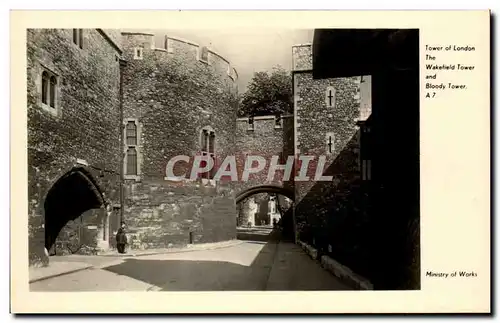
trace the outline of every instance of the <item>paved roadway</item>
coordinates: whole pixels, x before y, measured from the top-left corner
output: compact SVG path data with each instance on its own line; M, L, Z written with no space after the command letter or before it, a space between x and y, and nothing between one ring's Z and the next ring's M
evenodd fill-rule
M219 249L124 258L85 256L85 261L94 264L94 268L36 282L30 284L30 291L187 291L288 290L345 290L349 289L305 254L299 247L291 243L258 241L243 241L242 243L231 247Z

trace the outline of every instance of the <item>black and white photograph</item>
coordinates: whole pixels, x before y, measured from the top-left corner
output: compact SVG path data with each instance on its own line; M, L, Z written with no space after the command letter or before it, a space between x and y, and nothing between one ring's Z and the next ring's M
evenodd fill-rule
M27 84L27 128L29 247L29 289L33 292L126 291L313 291L420 290L420 268L419 37L419 29L293 29L245 28L223 29L30 29L26 30Z

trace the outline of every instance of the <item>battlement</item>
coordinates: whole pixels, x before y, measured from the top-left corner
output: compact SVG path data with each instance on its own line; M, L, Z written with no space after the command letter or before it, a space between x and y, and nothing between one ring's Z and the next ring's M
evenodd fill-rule
M292 71L306 71L312 69L312 44L308 43L306 44L299 44L292 46Z
M158 47L155 43L155 35L151 33L139 32L121 32L124 38L123 43L124 50L140 47L144 50L150 50L158 54L157 57L167 59L174 56L181 56L186 59L191 60L196 60L200 63L212 67L218 74L229 76L232 81L238 80L238 74L236 70L231 64L229 60L209 47L201 45L195 42L180 37L165 35L163 45Z
M275 115L257 116L253 118L253 124L250 123L250 118L248 117L236 118L237 125L237 129L241 131L243 130L250 131L268 131L271 129L282 129L286 127L293 127L293 114L281 115L281 120L279 123Z

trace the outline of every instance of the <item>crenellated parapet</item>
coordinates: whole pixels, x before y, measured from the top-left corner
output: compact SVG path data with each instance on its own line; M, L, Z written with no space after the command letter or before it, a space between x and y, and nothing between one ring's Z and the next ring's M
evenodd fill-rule
M300 44L292 46L292 71L307 71L312 69L312 44Z
M137 50L142 50L143 59L149 59L166 60L179 59L183 60L188 64L197 64L203 66L219 77L227 78L234 83L238 80L238 74L236 70L231 64L229 60L209 47L201 45L195 42L178 37L169 36L165 36L162 44L155 44L155 35L151 33L135 32L122 32L123 37L122 42L124 50L124 56L126 60L137 59Z

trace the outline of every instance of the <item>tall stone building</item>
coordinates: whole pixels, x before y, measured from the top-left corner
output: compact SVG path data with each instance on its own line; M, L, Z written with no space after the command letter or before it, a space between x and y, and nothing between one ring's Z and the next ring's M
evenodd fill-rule
M27 36L28 72L28 120L30 264L47 258L44 247L52 252L66 240L77 239L80 244L94 245L96 249L108 249L121 220L127 224L132 248L154 248L200 242L208 242L235 239L236 210L233 183L213 183L212 174L193 180L171 180L165 172L167 162L174 156L210 155L218 161L235 152L237 97L237 73L227 59L206 47L181 39L166 37L164 43L157 47L150 33L123 33L118 30L88 29L30 29ZM174 172L177 176L189 170L190 164L177 163ZM77 235L68 223L81 221Z
M271 224L278 213L286 236L311 244L323 255L330 256L373 281L376 287L393 289L417 276L418 244L418 122L401 122L401 102L410 120L418 120L418 61L415 57L415 34L396 31L316 31L313 43L292 47L293 115L284 115L237 118L238 99L237 73L227 58L200 44L166 35L162 44L155 44L153 34L97 29L32 29L27 32L28 159L29 235L31 265L47 259L45 248L53 253L72 244L92 246L94 251L112 247L116 230L122 221L127 225L131 249L143 249L236 239L236 225ZM238 178L214 180L214 175L228 155L234 157ZM200 155L214 158L213 171L191 178L192 162ZM241 178L250 156L261 156L265 166L246 181ZM280 165L295 163L290 175L278 168L273 178L267 178L272 158ZM176 163L172 174L165 170L175 156L186 156L186 160Z

